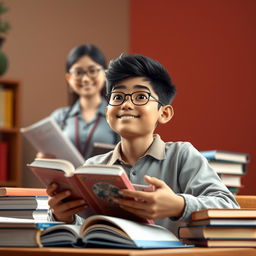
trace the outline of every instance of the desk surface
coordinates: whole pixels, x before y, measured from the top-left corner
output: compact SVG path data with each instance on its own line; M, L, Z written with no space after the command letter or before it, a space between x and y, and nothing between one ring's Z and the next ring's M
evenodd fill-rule
M174 249L166 249L144 250L135 250L113 249L87 249L55 248L8 248L0 247L0 255L15 256L74 256L85 255L96 256L111 256L109 255L118 256L155 256L168 256L166 255L175 256L223 256L240 256L244 255L249 256L256 256L256 248L196 248Z

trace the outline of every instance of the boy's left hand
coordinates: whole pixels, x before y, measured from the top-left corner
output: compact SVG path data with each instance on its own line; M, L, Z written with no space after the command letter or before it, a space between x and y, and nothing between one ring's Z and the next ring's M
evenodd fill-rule
M155 191L153 192L133 191L125 189L119 191L124 197L133 198L136 200L132 200L121 198L115 198L115 202L119 204L122 208L142 218L152 219L156 219L168 217L180 217L183 212L185 204L183 197L174 193L172 189L163 181L154 177L146 176L144 178L147 183L155 186Z

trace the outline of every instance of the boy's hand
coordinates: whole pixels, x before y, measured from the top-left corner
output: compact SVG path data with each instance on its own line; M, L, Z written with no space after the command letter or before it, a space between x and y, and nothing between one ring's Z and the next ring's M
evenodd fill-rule
M73 221L73 215L77 213L87 207L84 200L72 200L67 202L63 202L63 200L68 198L71 194L72 193L68 190L57 193L56 192L58 185L54 183L50 185L49 185L46 191L49 196L49 198L48 203L54 216L56 220L61 221L68 223L72 223Z
M142 218L152 219L156 219L168 217L180 217L183 212L185 204L183 197L178 195L174 193L172 189L163 181L154 177L150 177L146 175L144 178L146 182L150 184L155 186L155 191L151 192L133 191L125 189L119 192L125 197L133 198L136 200L132 200L120 198L115 198L115 202L116 202L124 209Z

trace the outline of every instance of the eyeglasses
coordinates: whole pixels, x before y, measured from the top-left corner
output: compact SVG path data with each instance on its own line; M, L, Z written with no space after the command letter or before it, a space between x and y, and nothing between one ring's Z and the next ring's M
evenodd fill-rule
M161 105L163 106L165 105L158 100L158 99L153 96L152 96L150 92L141 91L137 91L130 94L128 94L121 92L111 92L111 93L107 95L107 100L109 105L113 106L117 106L122 105L125 101L127 96L130 96L131 100L134 105L140 106L145 105L149 102L151 96L151 98L152 98Z
M68 72L75 78L73 79L82 79L84 75L86 75L90 78L96 78L98 75L100 70L102 70L102 68L92 68L86 71L84 70L77 70Z

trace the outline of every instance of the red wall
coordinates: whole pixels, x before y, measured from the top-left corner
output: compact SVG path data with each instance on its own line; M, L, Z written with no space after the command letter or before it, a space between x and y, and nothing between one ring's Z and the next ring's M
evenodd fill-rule
M256 91L256 32L256 0L251 0L130 0L130 53L140 53L156 59L167 67L177 87L177 95L173 103L175 115L170 123L159 128L158 131L164 140L173 141L183 140L191 142L198 150L217 149L250 153L251 159L247 174L243 179L244 187L239 194L256 194L256 161L255 157L256 149L255 139L256 135L255 101Z

